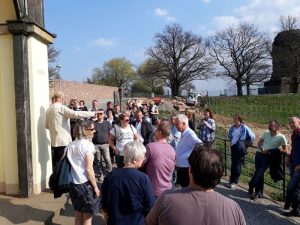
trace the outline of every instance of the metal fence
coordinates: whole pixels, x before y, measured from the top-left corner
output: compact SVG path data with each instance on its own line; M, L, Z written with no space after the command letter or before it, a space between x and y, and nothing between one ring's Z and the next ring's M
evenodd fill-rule
M278 183L272 182L268 173L265 173L264 178L264 184L270 187L275 190L280 190L282 194L282 200L285 200L286 194L286 186L287 178L289 174L286 169L285 162L286 155L282 154L282 161L284 177L282 182ZM225 168L225 176L227 176L231 166L231 157L230 144L230 140L226 139L227 138L216 137L216 141L218 146L216 146L217 149L222 148L224 154ZM242 174L250 179L254 173L255 167L255 160L254 162L255 150L259 147L255 146L251 146L246 157L245 162L244 168L242 170Z

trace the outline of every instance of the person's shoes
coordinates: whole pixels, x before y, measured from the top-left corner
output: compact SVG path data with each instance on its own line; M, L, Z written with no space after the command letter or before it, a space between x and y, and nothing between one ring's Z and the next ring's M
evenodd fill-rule
M287 202L285 202L284 207L283 206L284 210L288 210L291 206L291 203Z
M257 195L253 193L251 194L249 194L249 198L252 200L255 200L257 197Z
M259 192L255 194L257 195L257 198L264 198L263 193Z
M300 214L294 210L293 210L289 212L284 212L283 215L287 217L300 217Z
M251 188L249 188L248 193L249 196L253 195L254 193L253 189Z
M234 183L229 182L229 184L228 182L226 186L231 189L235 189L236 188L236 184Z

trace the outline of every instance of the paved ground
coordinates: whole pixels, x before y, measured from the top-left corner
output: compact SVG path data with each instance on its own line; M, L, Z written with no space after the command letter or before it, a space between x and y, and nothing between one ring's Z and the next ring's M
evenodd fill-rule
M74 224L74 212L70 201L67 196L63 196L62 198L54 199L52 194L48 192L44 192L41 194L29 199L22 199L5 196L0 195L0 225L10 225L14 224L25 225L70 225ZM281 205L267 199L250 200L248 197L247 191L241 188L237 188L236 190L231 190L227 188L221 183L215 190L229 197L238 202L244 213L248 225L291 225L300 224L300 218L286 218L281 215L283 211ZM93 225L104 225L105 223L102 214L98 214L93 219Z
M266 199L261 199L251 200L248 198L248 194L246 190L239 187L235 190L231 190L224 186L224 183L221 183L215 190L232 199L238 203L244 213L246 219L247 225L291 225L300 224L300 218L293 217L291 218L287 218L281 215L282 212L286 212L283 209L283 203L278 204L270 200Z

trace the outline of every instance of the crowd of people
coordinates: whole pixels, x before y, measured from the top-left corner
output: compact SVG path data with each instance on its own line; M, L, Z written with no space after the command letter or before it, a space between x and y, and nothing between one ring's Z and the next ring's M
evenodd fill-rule
M52 98L53 103L46 112L46 127L50 132L53 168L65 154L71 165L71 183L70 196L75 212L75 224L91 224L92 215L98 213L101 207L108 224L195 224L194 220L199 224L246 224L243 213L238 204L232 200L214 191L215 186L219 183L224 171L224 163L221 151L212 149L215 138L216 125L213 113L209 108L205 109L197 127L197 134L191 123L191 114L173 114L168 118L160 118L158 108L153 102L147 103L140 103L136 98L127 104L127 108L123 111L120 106L108 101L105 109L99 107L98 100L92 100L92 109L87 109L84 102L72 99L68 107L64 105L64 93L56 92ZM255 159L255 172L249 184L249 199L263 198L264 172L269 168L274 181L283 180L281 160L282 154L290 154L287 161L291 169L291 178L287 190L287 198L284 209L293 209L285 215L290 216L300 216L300 120L296 117L292 117L290 125L293 130L291 153L289 153L285 136L279 132L280 126L276 121L270 121L268 128L259 141ZM241 172L247 153L247 148L252 145L255 138L253 131L244 123L241 116L235 115L228 133L231 145L231 174L227 187L234 189L238 183ZM97 179L102 182L101 192L97 184ZM118 169L112 170L115 162Z

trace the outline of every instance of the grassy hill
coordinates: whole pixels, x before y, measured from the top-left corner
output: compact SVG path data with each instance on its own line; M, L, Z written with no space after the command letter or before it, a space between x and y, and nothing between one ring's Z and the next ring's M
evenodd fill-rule
M232 116L236 114L240 114L244 117L246 121L250 121L259 123L263 124L267 124L269 120L276 119L280 124L284 126L288 125L289 117L294 116L300 116L300 95L290 94L286 95L268 95L254 96L232 97L210 97L206 100L208 105L215 113L226 116Z

